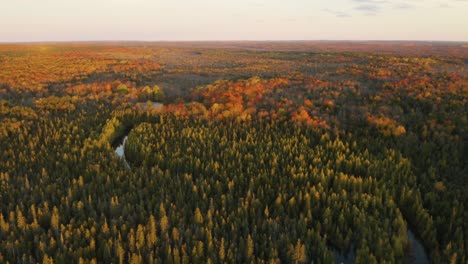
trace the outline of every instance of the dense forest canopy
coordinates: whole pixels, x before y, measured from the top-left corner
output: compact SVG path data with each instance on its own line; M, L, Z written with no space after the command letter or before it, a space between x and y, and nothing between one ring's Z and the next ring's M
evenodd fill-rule
M412 262L408 256L412 246L408 238L410 229L422 243L432 263L466 263L468 259L468 178L468 67L468 48L464 43L351 42L245 42L129 43L49 43L0 45L0 263L209 263L334 263L340 254L352 255L355 263L395 263ZM113 151L125 136L125 165Z

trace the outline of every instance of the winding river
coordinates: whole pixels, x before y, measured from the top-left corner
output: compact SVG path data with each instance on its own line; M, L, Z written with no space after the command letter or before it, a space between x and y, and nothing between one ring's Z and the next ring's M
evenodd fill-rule
M421 242L414 234L409 228L407 234L410 245L408 249L405 253L405 259L404 263L413 264L424 264L429 263L429 259ZM333 251L335 258L335 263L351 264L355 263L355 253L352 249L351 252L345 253L335 250ZM115 149L115 152L118 157L122 159L124 165L127 169L131 169L130 165L125 157L125 144L127 140L129 131L128 131L119 144Z
M407 229L407 234L410 245L408 249L405 254L405 263L414 264L424 264L429 263L429 259L423 246L421 242L414 234L411 229ZM128 129L121 139L117 144L115 148L115 152L118 157L122 160L124 165L126 169L131 169L130 165L128 161L125 156L125 145L128 138L128 135L132 129ZM338 263L350 264L355 263L355 253L352 249L351 252L345 253L335 250L333 251L335 258L335 262ZM153 107L158 108L162 107L162 103L153 103L150 105L144 103L143 107Z
M407 231L407 236L410 244L409 247L405 252L404 263L411 264L426 264L430 263L429 259L421 242L414 234L409 228ZM334 255L336 264L351 264L355 263L355 257L356 259L355 251L351 250L350 252L344 253L337 250L333 250Z
M124 166L128 169L130 169L130 166L127 160L126 161L125 152L125 144L128 138L128 132L123 138L122 142L115 148L115 152L118 157L123 160Z
M128 134L130 133L131 129L131 127L126 129L125 133L119 137L119 138L115 144L115 152L117 157L118 157L123 161L125 168L130 169L131 169L130 165L128 161L125 156L125 145L128 138ZM149 108L155 109L159 109L163 107L163 103L157 102L142 102L144 103L139 103L139 107L143 109L151 109Z
M424 264L429 263L429 259L423 246L421 242L414 234L409 228L407 232L408 239L410 243L410 246L408 251L406 254L405 259L405 263Z

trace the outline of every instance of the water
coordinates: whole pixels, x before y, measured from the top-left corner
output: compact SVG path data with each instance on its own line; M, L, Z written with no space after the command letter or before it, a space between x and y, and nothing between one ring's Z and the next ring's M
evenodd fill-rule
M124 166L128 169L130 169L130 166L128 162L125 157L125 144L128 138L128 135L126 135L123 139L122 143L116 147L115 152L118 157L123 160Z
M157 109L161 108L163 105L162 103L156 102L143 102L139 104L142 109L147 109L151 107Z
M416 237L413 232L409 229L408 229L407 233L408 239L410 244L409 249L405 256L405 263L420 264L424 264L429 263L429 259L421 242Z
M340 263L347 264L351 264L355 263L355 252L352 248L350 251L351 252L344 253L337 250L334 250L335 262L337 264L342 264Z
M409 228L407 231L408 240L410 245L408 249L405 253L404 263L413 264L430 264L429 259L423 246L421 242L414 234ZM347 253L344 253L334 249L335 264L351 264L355 263L355 254L354 249Z
M123 160L124 165L127 169L131 168L125 156L125 145L128 138L128 135L131 129L131 127L126 128L126 133L121 137L123 137L121 142L119 143L115 149L116 156ZM143 102L145 103L140 103L140 107L144 109L147 109L151 107L157 109L162 108L164 104L157 102Z

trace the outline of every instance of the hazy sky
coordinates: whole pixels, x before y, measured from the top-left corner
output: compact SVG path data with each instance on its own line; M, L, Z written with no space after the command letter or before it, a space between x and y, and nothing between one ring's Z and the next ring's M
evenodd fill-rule
M45 0L0 0L0 42L24 41L89 40L318 40L322 39L337 40L443 40L468 41L468 0L280 0Z

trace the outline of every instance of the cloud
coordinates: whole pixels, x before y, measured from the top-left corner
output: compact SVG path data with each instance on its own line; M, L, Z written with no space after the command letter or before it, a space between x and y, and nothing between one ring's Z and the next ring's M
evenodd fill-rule
M360 5L354 8L357 10L364 11L374 13L378 12L381 8L380 6L374 5Z
M353 1L358 3L373 4L377 5L378 4L383 4L388 3L388 1L382 0L353 0Z
M393 0L350 0L355 3L354 10L358 11L363 12L367 15L376 15L379 13L384 12L390 9L405 10L416 8L417 7L413 4L420 1L416 0L408 0L404 1L400 0L395 1ZM454 0L457 1L468 1L466 0Z
M339 7L334 7L330 5L328 8L320 10L339 18L344 18L366 16L392 16L398 13L406 13L417 12L423 9L439 9L444 8L449 9L460 8L463 6L467 6L468 0L344 0L348 2Z
M394 8L402 10L406 10L414 8L414 6L410 4L406 3L399 3L397 4L396 5L395 3Z
M404 1L400 0L399 1L395 1L394 6L395 7L399 9L406 9L422 7L441 8L456 8L462 6L466 6L467 3L468 5L468 0L408 0ZM399 8L397 7L404 6L405 6L408 5L408 7L403 8ZM357 0L352 0L355 1Z
M364 12L365 15L371 16L376 15L381 11L381 7L376 5L360 5L353 8L356 10Z
M388 4L389 2L385 0L351 0L354 2L358 4L358 5L353 8L356 10L365 12L366 15L375 15L381 11L384 7L384 5Z
M322 11L335 15L336 17L343 18L350 17L352 16L348 13L347 13L340 11L327 9L323 9Z

